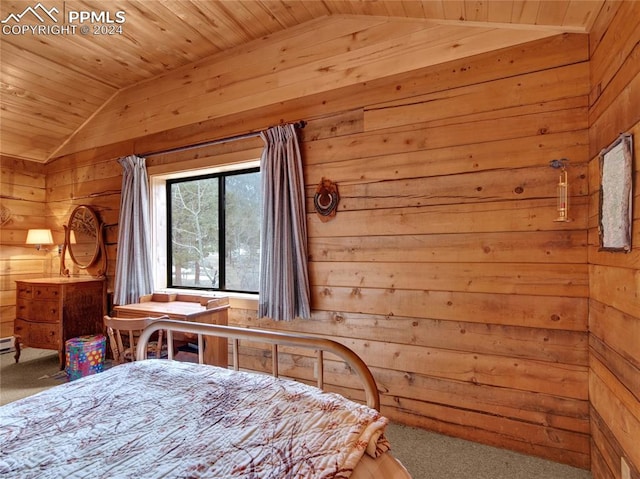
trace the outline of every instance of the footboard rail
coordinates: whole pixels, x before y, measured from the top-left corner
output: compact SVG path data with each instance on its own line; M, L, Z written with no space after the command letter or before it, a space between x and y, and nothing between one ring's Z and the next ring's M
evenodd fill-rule
M198 339L199 362L203 364L204 336L210 336L231 339L232 348L233 366L234 370L239 370L239 340L268 343L272 348L272 375L278 377L278 346L291 346L315 350L316 356L317 387L324 390L324 352L329 352L341 358L358 376L362 383L367 405L379 411L380 404L379 395L374 377L362 359L351 349L333 340L311 336L280 332L240 328L227 326L170 320L158 320L147 326L140 336L137 347L136 356L138 360L146 359L147 344L153 333L162 330L166 331L169 359L173 359L173 332L196 334Z

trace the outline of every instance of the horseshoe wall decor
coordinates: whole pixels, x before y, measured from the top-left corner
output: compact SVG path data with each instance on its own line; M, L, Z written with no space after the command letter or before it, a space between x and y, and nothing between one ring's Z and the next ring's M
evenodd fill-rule
M317 188L314 197L314 207L321 221L326 222L333 218L336 214L339 201L339 195L337 186L338 185L327 179L323 178L322 179Z

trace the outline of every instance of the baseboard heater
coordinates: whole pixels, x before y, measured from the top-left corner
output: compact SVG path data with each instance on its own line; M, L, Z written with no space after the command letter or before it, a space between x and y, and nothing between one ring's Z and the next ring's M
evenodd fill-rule
M14 343L14 338L12 337L8 337L4 338L0 338L0 354L12 352L15 350Z

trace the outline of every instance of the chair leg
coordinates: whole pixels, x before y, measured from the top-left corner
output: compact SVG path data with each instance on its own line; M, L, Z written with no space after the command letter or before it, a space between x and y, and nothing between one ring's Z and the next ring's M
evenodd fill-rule
M119 364L122 362L121 353L119 349L117 340L115 336L112 328L107 328L107 332L109 339L109 341L113 356L114 364Z

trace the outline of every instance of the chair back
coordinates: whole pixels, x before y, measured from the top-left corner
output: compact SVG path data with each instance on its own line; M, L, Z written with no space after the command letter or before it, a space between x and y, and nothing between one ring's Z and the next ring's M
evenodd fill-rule
M104 323L109 340L115 364L119 364L136 360L136 351L137 341L140 334L150 323L162 319L169 319L169 316L133 318L121 318L104 315ZM159 329L157 341L148 342L147 353L153 354L155 358L161 358L163 347L163 331Z

